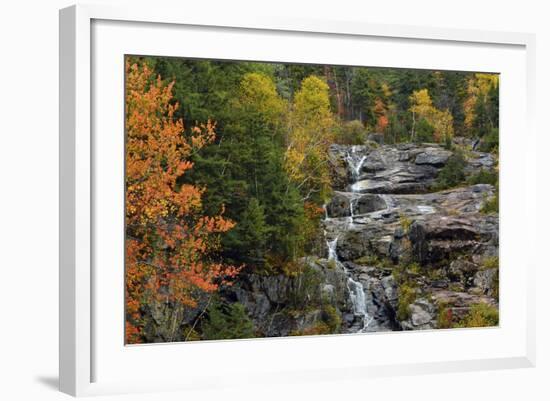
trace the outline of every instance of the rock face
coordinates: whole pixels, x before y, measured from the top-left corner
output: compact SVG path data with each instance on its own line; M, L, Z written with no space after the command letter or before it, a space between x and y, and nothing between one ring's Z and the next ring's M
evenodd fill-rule
M295 276L244 274L235 285L224 290L226 298L244 305L260 334L267 336L319 333L319 327L331 327L330 332L346 333L397 330L416 330L449 327L467 316L473 305L483 304L498 307L498 268L493 261L498 257L499 225L498 215L480 213L484 203L496 193L494 187L486 184L470 185L437 192L430 191L439 173L453 153L435 144L412 144L384 145L380 141L361 146L332 145L328 153L334 190L332 199L325 205L326 216L322 223L322 242L327 244L322 254L305 258L300 262L305 273ZM466 176L495 166L493 155L469 150L466 157Z
M495 195L495 187L487 184L470 185L437 192L430 192L439 173L453 153L435 144L399 144L401 145L349 146L333 145L329 150L336 192L326 208L327 216L323 223L327 242L333 246L332 252L349 276L361 283L364 289L368 324L359 328L356 321L348 319L347 331L368 331L433 329L441 326L441 314L449 314L454 323L468 315L472 306L480 303L498 307L498 268L486 268L483 262L498 256L498 215L480 213L485 201ZM467 151L465 171L466 176L494 168L495 163L492 154Z
M341 318L342 313L350 311L349 298L349 290L347 286L347 276L342 266L328 263L326 259L310 257L300 261L303 267L303 273L295 277L290 277L284 274L270 275L246 274L233 286L226 288L224 296L231 301L243 304L263 337L286 336L306 332L327 320L323 315L329 306Z
M435 144L422 145L410 144L398 144L400 145L359 146L332 145L329 151L329 159L332 166L334 189L351 192L389 194L400 194L423 193L428 192L436 177L438 170L444 166L452 153ZM469 174L479 172L482 168L489 169L493 167L495 162L491 154L471 151L466 170Z

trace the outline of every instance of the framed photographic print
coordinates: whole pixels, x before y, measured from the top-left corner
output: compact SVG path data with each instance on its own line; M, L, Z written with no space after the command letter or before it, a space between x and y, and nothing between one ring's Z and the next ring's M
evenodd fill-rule
M60 12L60 211L60 390L75 395L174 389L195 389L244 383L353 377L358 380L378 375L532 366L534 362L534 314L531 243L523 234L534 223L533 190L534 151L519 144L531 136L534 40L531 35L269 18L248 21L202 20L169 12L76 5Z

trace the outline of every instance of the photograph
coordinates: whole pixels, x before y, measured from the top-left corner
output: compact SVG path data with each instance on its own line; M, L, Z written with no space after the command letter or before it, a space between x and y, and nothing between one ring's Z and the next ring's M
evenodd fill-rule
M124 132L111 134L124 136L125 224L124 229L125 345L139 344L297 336L362 334L401 331L499 327L499 74L483 72L203 59L138 55L124 55Z

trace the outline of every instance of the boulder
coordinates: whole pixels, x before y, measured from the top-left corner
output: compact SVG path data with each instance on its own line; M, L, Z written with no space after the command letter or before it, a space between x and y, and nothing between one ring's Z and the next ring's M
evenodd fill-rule
M410 305L409 304L410 316L407 320L401 322L402 328L406 330L413 330L432 329L436 327L436 321L437 317L436 315L437 309L434 304L423 298L419 298Z
M388 208L388 204L381 196L377 195L370 194L366 194L361 196L354 200L353 205L354 214L364 214L386 209Z
M447 161L452 154L452 152L439 148L431 147L426 149L417 155L415 159L415 164L420 165L431 165L436 167L440 167L444 166Z
M350 194L335 191L331 200L326 206L327 213L329 217L345 217L350 216L351 212L350 205L351 198Z
M481 293L483 294L492 296L498 293L498 268L491 268L489 269L481 270L475 273L473 280L473 285L480 290Z

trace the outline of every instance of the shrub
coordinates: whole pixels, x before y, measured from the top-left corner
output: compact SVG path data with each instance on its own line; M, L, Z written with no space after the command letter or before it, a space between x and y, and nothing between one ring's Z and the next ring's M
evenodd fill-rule
M416 289L408 283L404 283L399 286L398 294L398 306L396 316L398 320L402 321L407 319L411 316L410 305L416 300Z
M434 128L424 117L418 121L416 129L416 136L415 140L420 143L423 142L434 142Z
M467 179L468 184L472 185L481 184L485 184L496 185L498 179L498 175L495 171L491 170L481 169L478 173L471 176Z
M203 339L207 340L226 339L238 339L255 337L255 332L253 323L247 314L244 306L240 303L228 304L216 300L208 309L208 319L202 323L202 327Z
M324 305L322 312L322 319L329 329L330 333L339 333L342 321L342 320L340 315L335 307L331 305Z
M468 314L458 323L457 327L485 327L498 326L499 322L499 313L498 309L490 305L482 303L472 305Z
M338 127L335 137L337 143L341 144L350 145L359 145L365 143L366 130L361 121L357 120L352 120L354 121L345 122Z
M375 255L369 254L371 255L365 255L353 261L356 264L366 266L377 266L381 265L383 261L377 256Z
M488 199L486 198L480 210L481 213L488 214L497 213L499 212L499 208L498 191L495 195Z
M497 268L499 267L499 257L497 256L490 256L483 259L481 268L484 270L488 269Z
M407 266L407 271L414 274L420 274L421 272L421 267L418 263L414 262Z
M442 329L451 328L453 327L453 316L452 309L444 305L442 305L439 309L437 320L437 327Z
M399 221L404 233L408 233L409 231L409 229L413 221L410 218L403 214L400 214Z
M452 154L445 165L438 173L434 187L435 190L442 190L455 187L460 184L464 182L465 177L464 169L466 165L466 162L463 155L461 151L458 151Z
M290 333L290 336L301 336L316 335L331 334L331 331L329 327L326 323L322 322L317 322L315 325L305 328L301 330L295 330Z
M493 128L487 135L481 138L479 146L479 150L483 152L498 152L499 142L499 128Z

